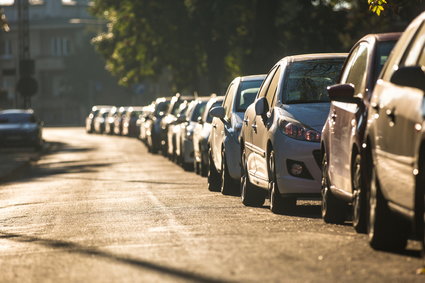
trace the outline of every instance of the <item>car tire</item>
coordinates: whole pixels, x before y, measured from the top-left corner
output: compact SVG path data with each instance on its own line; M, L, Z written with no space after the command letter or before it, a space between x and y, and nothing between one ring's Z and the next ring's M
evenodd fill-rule
M342 201L337 199L333 194L330 189L330 184L328 173L328 162L326 153L325 152L322 161L322 186L321 193L322 197L321 210L322 217L325 223L336 224L341 224L345 222L348 208L348 205Z
M196 161L196 156L194 159L193 166L195 174L200 175L200 163Z
M359 233L366 233L367 227L368 210L367 201L367 196L366 196L368 188L367 188L363 172L364 172L364 168L362 166L362 160L360 154L356 154L353 160L352 169L351 179L353 191L353 196L352 209L353 221L352 219L354 229Z
M230 175L228 169L227 161L226 156L224 149L222 151L222 156L221 177L221 193L224 195L231 195L236 194L236 191L240 189L239 188L238 184Z
M405 222L397 215L391 212L380 190L378 181L375 170L372 167L370 191L368 195L369 197L369 216L368 233L369 243L371 247L377 250L398 251L403 250L407 243L407 235L408 227Z
M207 159L206 161L203 157L203 155L205 154L201 153L200 171L200 175L203 177L207 177L208 175L209 167L209 163Z
M208 174L208 187L209 191L220 191L221 187L221 177L215 166L213 161L212 160L212 154L210 149L209 154L209 165L210 163Z
M293 210L296 206L296 198L290 197L283 197L280 193L278 189L276 174L275 161L275 154L273 149L269 152L268 164L269 176L270 184L269 182L270 198L270 209L273 213L277 214L281 214Z
M242 172L240 188L241 194L241 199L242 203L246 206L260 207L264 204L266 196L266 192L252 184L249 179L245 156L245 150L243 150L242 157L242 163L243 168Z

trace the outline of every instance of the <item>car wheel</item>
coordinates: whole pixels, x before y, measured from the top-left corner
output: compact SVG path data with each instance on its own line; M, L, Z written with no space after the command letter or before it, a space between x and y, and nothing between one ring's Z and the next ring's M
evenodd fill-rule
M239 189L237 182L230 176L228 169L226 155L224 149L222 151L222 156L221 177L221 193L224 195L228 195L235 194L237 189Z
M200 166L199 162L196 161L196 156L194 159L193 166L195 174L200 175Z
M269 182L270 198L270 209L273 213L277 214L281 214L290 211L296 207L296 198L288 197L282 197L278 189L276 176L275 159L275 154L273 148L270 152L268 162L269 177L270 183Z
M210 167L209 165L208 180L208 189L211 191L220 191L221 187L221 177L216 168L213 161L212 160L212 154L210 149L209 156L209 161Z
M246 163L245 154L245 150L243 150L242 157L242 163L241 163L243 167L241 179L241 197L242 203L246 206L250 206L259 207L263 205L266 197L266 192L257 187L250 182L248 175L248 171Z
M407 236L408 226L398 216L391 212L379 188L379 182L376 176L375 170L372 167L371 178L371 182L369 196L369 220L368 231L369 243L374 249L381 250L403 250L407 243Z
M365 233L367 229L367 216L368 210L366 198L366 194L367 188L365 184L362 172L363 169L361 164L362 162L360 154L357 154L354 159L352 167L352 175L353 201L352 205L353 211L353 226L358 233Z
M322 186L321 193L322 197L321 212L323 220L327 223L338 224L343 224L346 218L347 208L348 208L346 204L336 198L332 193L330 189L329 179L328 172L328 162L326 153L325 153L322 160Z

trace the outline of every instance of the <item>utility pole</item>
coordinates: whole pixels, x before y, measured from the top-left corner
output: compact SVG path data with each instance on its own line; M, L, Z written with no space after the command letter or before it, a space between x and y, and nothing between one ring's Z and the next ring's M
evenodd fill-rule
M35 70L35 65L34 61L30 57L30 44L29 21L29 0L17 0L18 18L18 31L19 53L19 77L17 85L17 91L24 99L23 108L31 108L31 96L37 93L38 85L36 81L33 77ZM17 108L19 107L18 102L18 98L16 95L15 99L15 103Z

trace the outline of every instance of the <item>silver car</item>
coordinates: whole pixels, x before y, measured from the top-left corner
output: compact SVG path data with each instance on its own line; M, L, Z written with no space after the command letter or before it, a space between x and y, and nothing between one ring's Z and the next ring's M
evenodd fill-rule
M212 126L211 124L213 117L209 114L209 110L217 106L221 106L224 98L223 96L215 97L210 98L206 106L203 114L200 118L194 130L193 138L194 152L194 171L202 176L207 176L208 172L208 155L209 147L208 142Z
M198 123L198 118L202 115L205 110L205 107L209 98L207 97L199 97L190 103L186 112L184 116L184 122L180 123L175 127L176 137L176 147L175 151L178 159L178 163L182 165L185 170L191 170L193 165L194 155L193 136L195 127Z
M347 54L311 54L285 57L272 68L258 93L256 100L247 110L244 117L241 138L241 156L242 161L241 196L244 205L255 206L262 206L268 193L270 193L270 209L275 213L280 213L288 209L295 207L297 198L319 197L321 188L320 151L320 141L322 128L328 115L330 105L326 87L335 83Z
M239 194L239 183L241 175L239 134L242 127L242 121L244 113L247 108L254 100L258 90L266 75L253 75L255 76L236 77L230 84L227 90L222 106L216 107L210 110L210 115L214 117L212 121L212 128L209 140L210 149L209 158L209 174L208 176L209 190L214 191L220 191L224 194Z

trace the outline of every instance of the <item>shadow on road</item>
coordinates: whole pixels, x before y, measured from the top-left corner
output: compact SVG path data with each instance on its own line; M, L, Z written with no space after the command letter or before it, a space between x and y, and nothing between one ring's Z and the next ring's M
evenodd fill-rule
M161 265L123 255L118 255L108 252L99 250L95 248L87 247L74 243L60 240L45 239L0 231L0 239L6 239L18 242L31 243L57 249L65 250L68 252L102 258L113 261L130 265L139 268L147 269L152 271L187 280L198 282L229 282L222 280L213 278L203 275L181 270L174 268Z
M289 216L300 217L307 218L320 219L321 217L321 206L319 205L305 204L297 204L297 206L296 207L291 209L291 210L280 213L278 214ZM269 209L270 209L270 205L266 205L262 208Z

